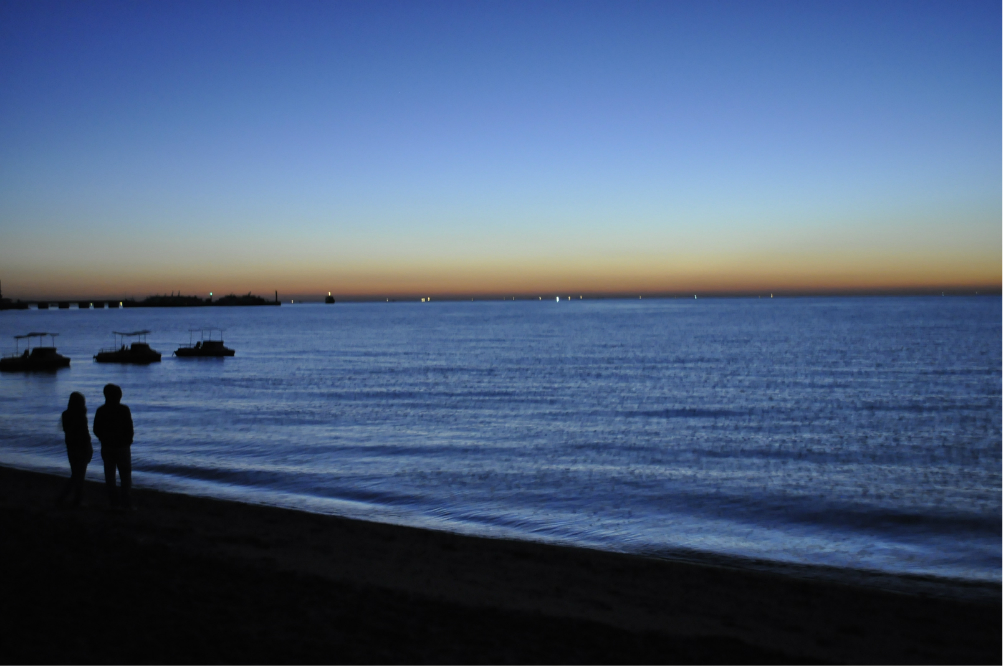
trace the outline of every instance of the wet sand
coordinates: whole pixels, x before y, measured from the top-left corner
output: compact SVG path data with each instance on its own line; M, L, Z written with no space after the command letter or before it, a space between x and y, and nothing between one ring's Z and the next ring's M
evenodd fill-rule
M106 510L102 487L88 482L82 509L59 509L53 505L63 478L0 467L1 662L58 663L763 663L820 662L881 663L1001 663L1001 598L999 585L966 585L881 576L842 577L836 572L803 568L751 569L725 561L683 562L533 543L471 537L147 490L135 491L136 512Z

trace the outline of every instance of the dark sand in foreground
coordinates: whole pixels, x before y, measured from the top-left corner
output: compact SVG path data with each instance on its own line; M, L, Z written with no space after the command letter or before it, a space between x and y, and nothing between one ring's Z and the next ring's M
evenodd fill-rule
M1001 587L928 584L909 579L885 580L896 592L809 575L810 570L760 571L719 565L669 561L574 548L464 536L146 490L136 491L137 512L106 511L102 487L88 483L83 509L56 509L53 504L63 478L0 467L0 630L0 662L270 663L361 662L775 663L812 661L874 663L1001 663Z

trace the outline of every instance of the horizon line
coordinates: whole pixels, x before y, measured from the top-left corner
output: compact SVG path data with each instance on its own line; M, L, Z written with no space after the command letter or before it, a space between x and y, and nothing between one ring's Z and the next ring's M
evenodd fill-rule
M1003 295L1003 287L995 285L973 285L969 286L956 286L845 288L783 288L771 291L742 289L615 291L603 292L592 291L512 292L431 292L423 296L412 292L390 292L382 294L364 293L331 293L337 302L420 302L424 299L459 302L465 301L542 300L557 298L577 300L652 299L707 298L770 298L918 296L944 296ZM34 303L42 302L53 304L61 302L75 304L83 302L123 302L127 300L142 300L148 296L60 296L4 298L13 302ZM285 294L278 302L285 304L300 302L323 302L327 293L310 291ZM175 294L182 297L189 296L208 297L194 294ZM150 294L149 296L159 296L168 294ZM224 293L216 298L229 295Z

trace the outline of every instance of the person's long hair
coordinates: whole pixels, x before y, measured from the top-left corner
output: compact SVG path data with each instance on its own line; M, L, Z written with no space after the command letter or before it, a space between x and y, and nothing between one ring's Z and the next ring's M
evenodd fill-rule
M71 415L75 416L82 415L86 415L86 406L85 397L80 393L75 391L70 394L68 402L67 411Z

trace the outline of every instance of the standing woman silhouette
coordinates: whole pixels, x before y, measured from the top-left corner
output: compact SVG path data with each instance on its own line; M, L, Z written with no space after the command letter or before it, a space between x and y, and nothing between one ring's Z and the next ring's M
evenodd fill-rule
M62 413L62 428L65 434L65 441L71 469L71 477L65 484L56 503L63 504L72 492L73 496L72 507L80 506L84 480L87 467L93 456L93 451L90 433L88 427L86 405L84 396L78 392L72 392L69 398L67 409Z

